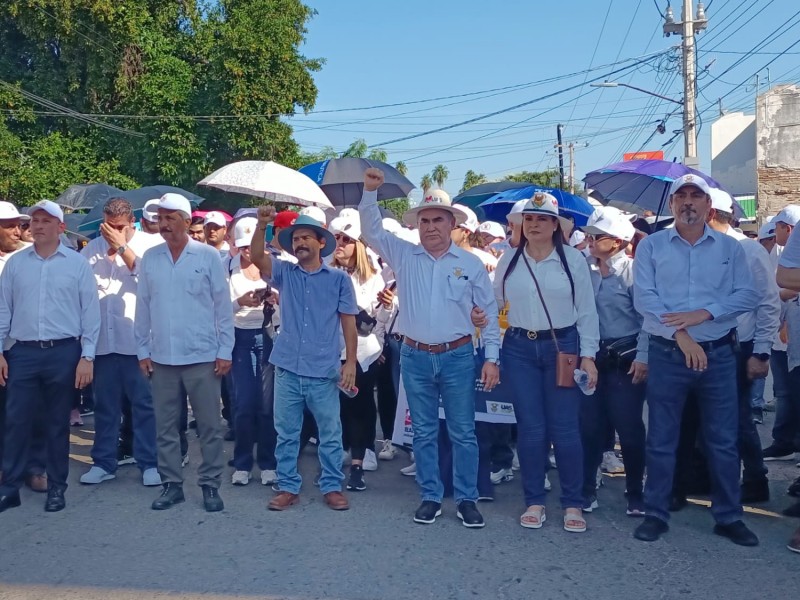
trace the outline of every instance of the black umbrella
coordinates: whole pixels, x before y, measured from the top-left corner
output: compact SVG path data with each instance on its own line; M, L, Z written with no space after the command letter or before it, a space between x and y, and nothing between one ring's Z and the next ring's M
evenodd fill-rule
M54 200L58 204L64 208L70 209L74 211L85 209L90 209L98 205L103 205L109 198L117 196L123 192L118 188L102 183L95 184L80 184L72 185Z
M299 171L313 180L321 189L334 206L338 207L357 206L361 199L363 188L364 172L372 166L380 169L384 172L385 181L378 191L378 200L386 200L406 197L415 186L404 176L393 167L384 162L352 157L346 157L337 159L331 159L303 166Z
M124 198L130 202L134 210L141 210L147 202L152 199L157 199L167 193L173 193L180 194L186 197L194 207L205 201L202 197L177 187L162 185L154 185L126 191L116 194L115 197ZM80 231L89 231L98 228L103 219L103 203L93 207L85 217L79 227Z

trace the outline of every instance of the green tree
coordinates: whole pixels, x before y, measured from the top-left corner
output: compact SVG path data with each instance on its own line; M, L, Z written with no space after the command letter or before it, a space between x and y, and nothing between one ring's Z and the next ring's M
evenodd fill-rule
M485 175L481 173L477 173L471 169L466 172L464 180L462 187L460 191L462 192L475 186L483 184L487 182Z
M350 145L342 154L341 157L345 157L366 158L369 149L367 142L363 139L358 139L353 142Z
M407 177L408 169L406 163L402 161L398 161L395 165L395 169L402 175Z
M517 173L506 175L502 180L526 183L530 183L538 186L547 187L552 187L555 179L556 185L557 187L558 172L554 170L547 170L549 171L540 172L522 171Z
M449 171L444 165L440 164L433 168L431 175L432 179L440 189L443 188L444 184L449 176Z
M392 212L394 216L397 220L401 220L404 213L408 210L410 205L408 198L399 198L397 199L391 199L383 201L382 202L385 207Z
M388 160L388 154L386 150L379 148L373 148L369 153L367 157L368 159L376 161L385 162Z
M433 187L433 180L429 174L425 174L421 179L420 183L420 187L424 193L422 194L427 194L429 190Z

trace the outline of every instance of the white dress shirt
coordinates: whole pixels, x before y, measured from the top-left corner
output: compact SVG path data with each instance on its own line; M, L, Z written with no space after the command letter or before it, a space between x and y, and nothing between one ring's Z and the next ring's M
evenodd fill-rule
M510 263L517 250L505 253L499 261L494 280L495 296L500 307L508 301L508 326L534 331L550 330L550 326L535 284L523 261L525 257L538 281L552 321L553 328L558 329L576 325L580 341L580 353L582 357L594 358L599 348L599 322L588 264L581 252L565 245L563 249L574 283L575 298L573 303L571 283L555 249L543 260L538 262L526 254L522 255L506 280L504 289L503 282Z
M397 326L409 339L426 344L437 344L450 342L474 333L470 315L474 305L485 311L489 323L482 331L486 359L498 360L500 339L497 304L494 299L490 280L484 266L475 255L452 244L447 252L438 258L431 256L422 245L414 245L384 230L377 202L377 192L365 191L359 207L363 237L393 269L397 279L401 309Z
M127 247L136 257L133 271L130 270L121 257L116 254L108 256L109 245L102 235L90 241L81 253L87 260L93 272L100 304L101 322L96 354L101 355L113 354L137 355L137 347L134 335L134 327L138 274L141 259L146 251L153 246L164 243L163 238L135 230L133 237L126 243Z
M177 366L213 362L217 359L230 360L234 343L234 330L229 288L223 264L216 248L190 239L176 262L172 258L168 245L162 244L147 251L141 261L135 321L135 334L139 360L149 358L160 364Z
M100 309L94 278L87 262L76 252L67 248L62 243L52 255L44 259L36 253L33 246L17 251L7 262L0 278L0 340L4 345L8 338L24 341L46 341L81 337L83 357L94 358L100 326Z

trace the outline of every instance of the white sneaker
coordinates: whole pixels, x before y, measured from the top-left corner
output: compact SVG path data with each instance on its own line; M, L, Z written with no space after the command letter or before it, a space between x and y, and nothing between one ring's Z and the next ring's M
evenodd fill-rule
M383 445L377 457L381 460L393 460L397 453L397 451L389 438L383 441Z
M232 478L232 485L239 485L243 486L248 484L251 478L251 473L247 471L242 471L238 470L233 473Z
M549 455L549 460L550 464L553 469L557 469L556 459L554 454L552 451Z
M261 473L261 481L262 485L271 485L277 481L277 475L275 470L263 470Z
M491 482L496 485L504 482L513 480L514 478L513 469L501 469L496 472L492 472L490 475Z
M603 455L603 459L601 465L601 470L611 474L620 474L625 472L624 462L612 451L606 451Z
M144 470L142 476L144 486L158 486L162 485L162 481L159 473L157 468L149 468Z
M552 487L552 485L547 474L545 474L544 487L545 491L551 491Z
M376 455L374 451L368 448L365 453L364 459L362 463L362 467L364 471L376 471L378 468L378 464Z
M520 470L520 466L518 454L516 448L513 449L512 470L514 471L518 471Z
M85 474L80 477L80 482L84 484L98 484L108 480L115 479L115 474L110 473L98 466L92 466Z
M416 464L412 462L409 466L401 468L400 471L402 475L414 477L416 476Z

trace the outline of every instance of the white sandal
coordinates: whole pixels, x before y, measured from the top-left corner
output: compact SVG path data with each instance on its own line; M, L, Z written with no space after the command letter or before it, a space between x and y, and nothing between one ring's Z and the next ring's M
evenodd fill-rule
M520 525L525 528L536 529L541 528L546 520L545 506L540 506L537 508L533 508L529 507L520 517Z
M564 530L568 532L578 533L582 533L586 531L587 527L585 518L582 516L581 509L574 508L565 510L564 517ZM577 522L582 523L582 525L576 526L567 524L570 522ZM573 514L567 511L578 511L576 517L574 512Z

